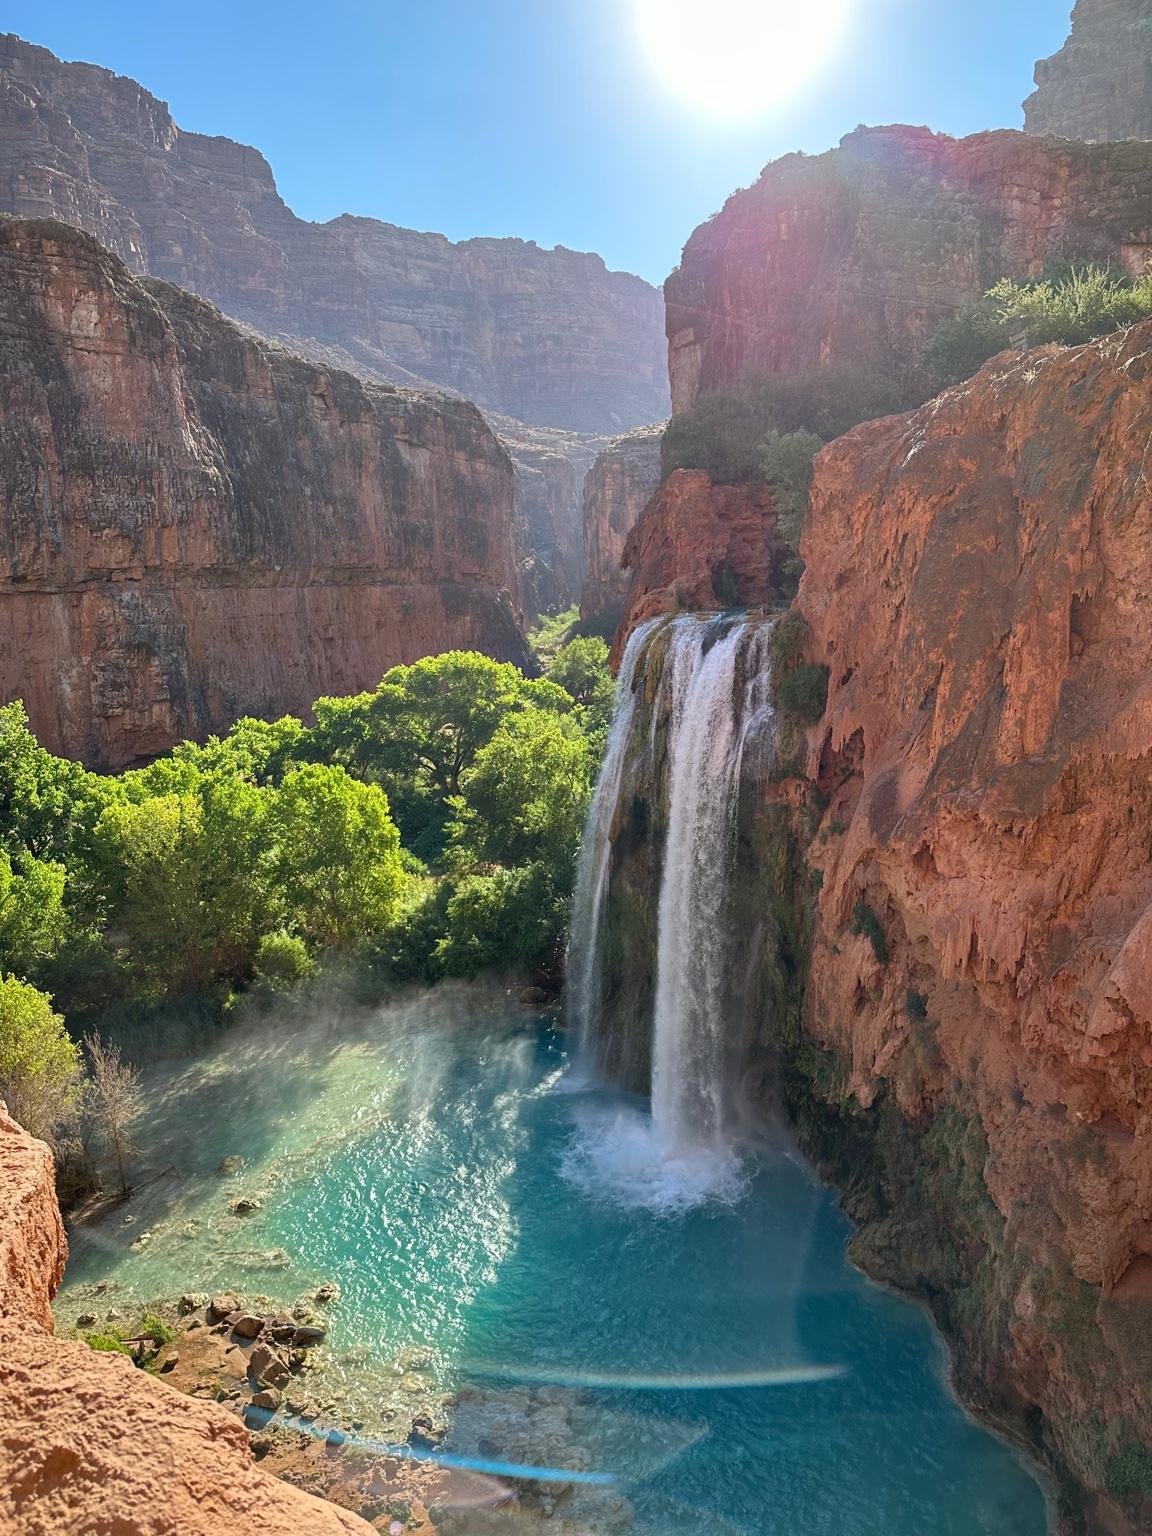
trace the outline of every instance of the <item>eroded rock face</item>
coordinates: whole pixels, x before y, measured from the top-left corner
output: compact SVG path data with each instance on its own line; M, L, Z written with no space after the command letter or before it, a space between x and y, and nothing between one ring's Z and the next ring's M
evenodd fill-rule
M1152 620L1152 506L1143 465L1152 425L1152 324L1083 348L1004 357L916 413L859 427L821 454L802 550L808 562L797 605L811 627L810 657L832 669L827 717L809 736L809 771L829 801L808 856L823 877L807 998L806 1028L842 1065L811 1090L846 1108L846 1136L860 1136L861 1105L880 1172L859 1207L861 1254L872 1270L936 1297L954 1339L960 1381L970 1399L1036 1427L1046 1448L1095 1496L1089 1522L1110 1531L1147 1529L1152 1506L1130 1491L1123 1514L1106 1498L1152 1464L1152 1252ZM898 1120L918 1133L916 1156L895 1152Z
M622 564L626 539L661 482L661 448L665 424L644 427L611 441L604 449L586 475L583 486L583 540L584 574L580 603L581 619L595 621L606 630L614 629L622 615L628 589L628 578Z
M626 609L614 642L611 665L616 668L631 631L650 618L670 612L758 606L770 602L790 552L777 530L772 495L765 485L713 485L706 473L692 470L676 470L650 501L626 540L622 564L632 575Z
M695 231L665 289L674 413L689 409L699 392L732 387L750 375L801 372L828 365L879 371L899 382L912 379L923 343L944 317L1003 277L1039 273L1048 257L1115 263L1135 273L1144 271L1152 251L1152 146L1052 143L1007 130L956 140L918 127L859 129L824 156L789 155L769 165L754 186L734 194L716 217Z
M0 1233L0 1528L27 1536L86 1536L115 1531L118 1536L165 1536L177 1530L190 1536L245 1536L258 1530L272 1536L366 1536L372 1529L358 1517L301 1492L256 1467L246 1431L238 1419L217 1405L185 1397L119 1355L93 1352L85 1343L52 1339L51 1300L63 1274L66 1246L53 1186L53 1160L47 1147L26 1135L0 1105L0 1201L6 1215Z
M641 278L608 271L601 257L512 239L475 239L461 243L346 214L324 225L299 220L279 197L270 167L259 151L223 138L183 132L163 104L137 83L94 66L64 62L12 35L0 39L0 210L26 217L56 217L87 230L116 252L134 272L155 275L210 299L226 312L330 367L351 369L373 380L451 389L492 409L534 424L591 432L619 431L667 414L661 295Z
M207 303L166 285L137 279L92 239L57 223L0 222L0 308L6 339L0 354L0 486L6 534L0 547L0 698L24 697L35 729L50 748L113 769L228 725L240 715L306 711L316 696L372 687L388 666L453 647L476 648L502 659L521 659L511 463L475 407L461 400L366 384L350 375L314 366L242 333Z
M1152 139L1152 3L1148 0L1077 0L1072 15L1072 32L1060 52L1036 65L1036 90L1024 104L1026 132L1093 141Z

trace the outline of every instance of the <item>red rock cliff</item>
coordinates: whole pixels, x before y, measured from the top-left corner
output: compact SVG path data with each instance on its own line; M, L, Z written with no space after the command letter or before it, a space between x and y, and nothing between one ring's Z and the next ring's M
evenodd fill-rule
M259 1469L253 1462L247 1432L237 1418L216 1405L183 1396L118 1355L95 1353L85 1343L53 1340L51 1301L63 1273L66 1246L53 1186L53 1163L48 1148L25 1134L0 1105L0 1202L5 1214L0 1239L0 1529L27 1536L93 1536L114 1531L119 1536L241 1536L368 1536L372 1528L358 1517L305 1494Z
M660 293L637 276L608 270L600 256L511 239L477 239L460 242L346 214L323 225L298 219L282 200L264 155L248 145L180 130L163 104L136 82L91 65L66 62L10 34L0 38L0 210L26 217L56 217L87 230L120 255L132 271L164 278L213 301L227 313L319 360L386 382L452 389L491 409L536 425L595 432L618 432L668 413Z
M770 602L784 564L793 556L777 530L772 494L765 485L716 485L701 471L676 470L649 502L625 543L622 562L631 579L625 610L612 647L612 664L615 669L631 631L647 620L669 612L756 606Z
M883 371L900 381L914 369L922 343L944 317L1002 277L1040 272L1047 257L1114 262L1142 272L1152 254L1152 145L1089 145L1044 141L1006 130L956 140L919 127L860 128L823 156L789 155L769 165L754 185L733 195L718 215L695 231L665 289L674 413L689 409L698 392L731 387L749 375L800 372L829 364Z
M581 617L613 628L620 620L628 590L628 577L622 566L625 541L647 504L660 486L663 424L642 428L613 440L598 457L583 482L583 535L584 577L580 600Z
M350 375L313 366L245 335L208 304L163 284L142 283L91 238L51 221L0 223L0 427L6 535L0 549L0 698L24 697L35 728L49 747L114 768L229 724L240 715L305 711L316 696L371 687L389 665L457 646L520 659L512 465L477 410L465 401L364 384Z
M831 667L827 717L809 736L809 770L830 800L808 858L824 872L807 998L807 1029L845 1065L820 1091L844 1105L869 1106L874 1148L895 1136L890 1109L924 1132L915 1159L893 1154L863 1210L862 1251L873 1270L939 1298L954 1338L961 1381L971 1399L1042 1427L1043 1444L1095 1497L1089 1520L1106 1530L1148 1530L1152 1513L1152 1137L1152 651L1152 503L1144 468L1152 427L1152 324L1083 348L1004 358L917 412L860 427L821 454L803 548L808 563L797 604L811 628L810 657Z

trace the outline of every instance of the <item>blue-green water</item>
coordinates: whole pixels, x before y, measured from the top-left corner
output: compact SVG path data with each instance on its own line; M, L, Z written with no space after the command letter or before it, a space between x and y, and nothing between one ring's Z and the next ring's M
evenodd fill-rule
M126 1312L131 1302L225 1287L287 1303L329 1280L341 1286L315 1390L378 1433L397 1435L424 1401L450 1424L449 1448L467 1459L524 1462L604 1474L636 1513L631 1529L654 1536L686 1531L781 1536L1037 1536L1046 1529L1043 1493L1012 1449L969 1422L947 1391L941 1347L924 1313L868 1284L843 1259L848 1229L833 1200L784 1144L767 1144L728 1169L670 1167L660 1161L641 1104L572 1085L563 1037L477 993L443 991L369 1016L342 1009L238 1032L194 1064L149 1070L152 1111L140 1134L150 1172L170 1168L107 1223L75 1233L60 1322L100 1303ZM256 1216L233 1216L228 1202L242 1192L263 1202ZM593 1511L576 1530L609 1530ZM219 1175L224 1157L243 1158L241 1170ZM719 1184L723 1197L702 1198L699 1187Z

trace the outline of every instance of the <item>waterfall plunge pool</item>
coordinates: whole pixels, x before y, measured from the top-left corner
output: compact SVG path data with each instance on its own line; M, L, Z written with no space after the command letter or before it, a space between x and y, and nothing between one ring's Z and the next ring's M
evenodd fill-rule
M162 1174L102 1221L71 1232L72 1257L56 1311L64 1329L82 1312L229 1289L284 1305L330 1281L341 1287L309 1389L328 1395L343 1422L363 1420L365 1437L404 1439L415 1407L429 1401L448 1426L445 1452L473 1464L575 1469L588 1481L559 1496L547 1527L572 1532L729 1536L1041 1536L1046 1527L1045 1496L1015 1451L968 1420L947 1389L941 1344L922 1310L871 1285L845 1262L846 1219L787 1144L768 1142L721 1167L663 1160L642 1103L582 1084L568 1069L566 1037L488 992L446 987L368 1012L336 1004L243 1026L195 1061L149 1067L140 1180ZM489 1512L483 1530L522 1529L526 1519ZM260 1201L256 1213L240 1218L229 1206L242 1193Z

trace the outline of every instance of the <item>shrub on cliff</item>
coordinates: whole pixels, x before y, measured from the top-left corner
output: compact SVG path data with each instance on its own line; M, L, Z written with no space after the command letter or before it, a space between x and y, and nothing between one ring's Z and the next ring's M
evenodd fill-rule
M940 386L958 383L972 376L984 363L1019 340L1033 347L1051 344L1078 345L1152 316L1152 275L1134 283L1125 273L1092 264L1078 270L1054 263L1041 279L1000 280L982 299L963 307L939 326L922 349L922 363L931 378Z
M803 663L788 672L777 684L775 689L776 705L788 717L806 726L816 725L824 714L827 704L829 669L826 665Z

